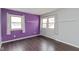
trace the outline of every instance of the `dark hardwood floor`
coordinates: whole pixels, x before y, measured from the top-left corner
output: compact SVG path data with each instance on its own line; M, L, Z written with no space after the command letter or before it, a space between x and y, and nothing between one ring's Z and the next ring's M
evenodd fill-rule
M79 48L74 47L60 42L56 41L52 39L41 36L37 36L39 37L35 37L22 40L12 42L8 43L6 43L2 44L1 52L2 51L79 51Z

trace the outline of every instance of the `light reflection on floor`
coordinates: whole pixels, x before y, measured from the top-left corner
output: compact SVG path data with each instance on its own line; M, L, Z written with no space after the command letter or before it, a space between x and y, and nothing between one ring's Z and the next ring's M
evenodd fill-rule
M54 51L55 50L53 45L50 44L52 43L48 43L48 42L44 40L43 42L42 40L41 47L42 51Z

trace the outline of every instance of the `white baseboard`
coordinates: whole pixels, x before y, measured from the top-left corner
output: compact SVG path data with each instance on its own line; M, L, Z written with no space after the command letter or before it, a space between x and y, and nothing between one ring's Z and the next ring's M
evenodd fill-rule
M44 36L50 38L59 42L61 42L68 45L78 48L79 48L79 46L78 46L74 44L63 41L62 41L58 39L53 37L53 38L43 35Z
M36 34L38 35L35 35L24 37L11 40L6 41L2 41L1 44L9 42L11 42L24 39L33 37L38 36L41 34Z
M57 39L55 40L63 43L74 47L79 48L79 46L78 46L74 44L63 41Z
M27 38L36 37L34 36L39 36L41 34L36 34L38 35L35 35L24 37L16 39L6 41L0 42L0 47L1 49L1 45L4 43L11 42L18 40L21 40ZM79 46L66 42L62 41L58 39L56 39L54 40L61 42L69 45L74 47L79 48ZM50 37L48 38L54 39ZM46 35L46 37L47 37L47 36Z

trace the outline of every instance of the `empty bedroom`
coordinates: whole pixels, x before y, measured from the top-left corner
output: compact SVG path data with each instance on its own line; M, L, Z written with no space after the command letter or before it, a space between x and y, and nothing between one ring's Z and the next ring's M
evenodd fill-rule
M0 8L0 51L79 51L79 8Z

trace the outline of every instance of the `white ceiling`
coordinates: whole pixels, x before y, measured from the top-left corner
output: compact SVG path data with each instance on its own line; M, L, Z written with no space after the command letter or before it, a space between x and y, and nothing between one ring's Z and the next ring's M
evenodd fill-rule
M33 14L40 15L53 11L57 10L59 8L7 8L9 9L19 11L29 13Z

